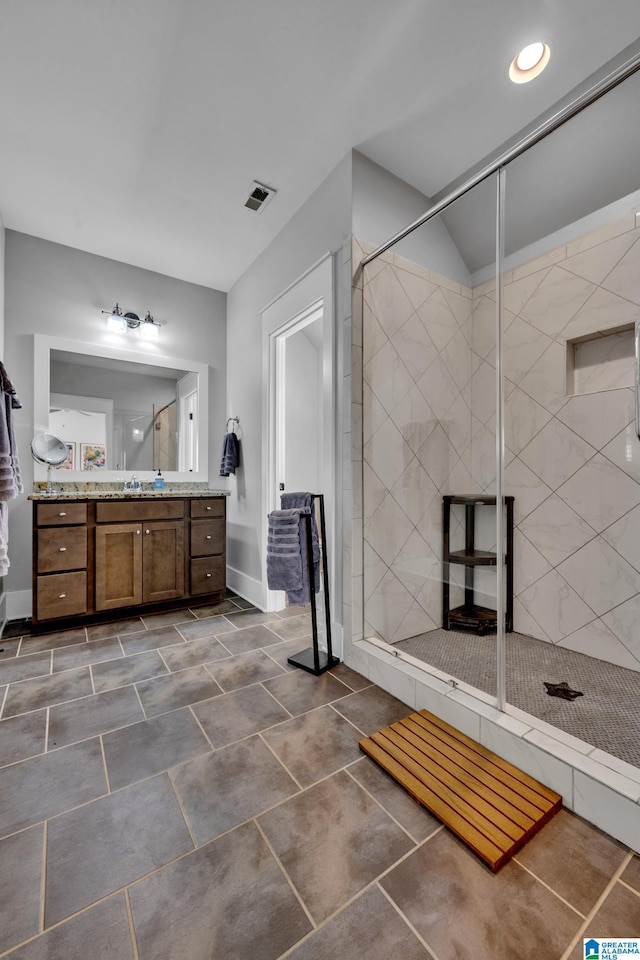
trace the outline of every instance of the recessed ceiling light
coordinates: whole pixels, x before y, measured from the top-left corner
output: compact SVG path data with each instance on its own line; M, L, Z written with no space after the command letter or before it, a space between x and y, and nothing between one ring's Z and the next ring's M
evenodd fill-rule
M542 42L535 42L524 47L513 60L509 69L509 77L515 83L525 83L537 77L544 69L549 62L550 54L550 49L548 45Z

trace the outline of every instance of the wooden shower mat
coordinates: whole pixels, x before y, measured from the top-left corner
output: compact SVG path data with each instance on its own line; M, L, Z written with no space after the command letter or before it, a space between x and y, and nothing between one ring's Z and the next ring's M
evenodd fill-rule
M426 710L421 710L359 742L360 748L406 789L411 796L430 811L484 860L495 873L562 808L562 797Z

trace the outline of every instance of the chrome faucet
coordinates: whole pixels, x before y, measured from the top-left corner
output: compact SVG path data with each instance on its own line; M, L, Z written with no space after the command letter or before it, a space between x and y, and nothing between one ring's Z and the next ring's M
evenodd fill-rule
M135 473L129 481L125 480L123 482L123 492L127 493L142 492L142 481L136 478Z

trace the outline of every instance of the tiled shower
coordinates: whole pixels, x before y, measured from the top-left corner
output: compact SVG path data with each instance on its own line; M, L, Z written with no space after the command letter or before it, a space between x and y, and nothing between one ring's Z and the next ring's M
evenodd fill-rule
M503 366L505 377L505 493L515 496L514 628L519 632L640 671L640 639L635 628L640 610L640 449L635 432L632 325L640 318L640 231L630 213L518 266L503 276ZM441 616L442 495L495 491L495 281L469 288L389 253L364 272L363 392L365 592L368 631L393 643L440 625Z
M640 441L637 436L634 361L635 326L640 319L640 181L629 192L612 185L602 206L584 199L574 220L548 218L555 228L518 247L513 214L504 218L500 283L500 344L498 350L495 255L479 269L465 264L463 244L450 269L433 269L429 253L439 241L456 242L462 218L440 216L422 225L425 256L409 256L400 243L365 265L353 297L362 297L363 539L364 635L394 644L442 627L442 515L444 495L495 494L498 462L502 468L502 492L515 498L514 561L514 631L640 674ZM496 608L495 567L475 574L477 602ZM482 549L496 550L495 510L480 511L477 533ZM504 448L497 461L497 359L503 405ZM463 601L464 569L451 566L452 607ZM463 547L463 507L453 520L452 549ZM488 232L495 236L496 210L484 205ZM358 236L353 247L368 254L373 246ZM570 163L558 175L572 191Z

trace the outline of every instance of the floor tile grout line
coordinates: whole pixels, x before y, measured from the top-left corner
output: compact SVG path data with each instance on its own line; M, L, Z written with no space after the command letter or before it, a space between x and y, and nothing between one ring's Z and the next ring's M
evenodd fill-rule
M587 915L585 920L580 926L564 952L559 960L569 960L574 949L580 942L589 925L614 888L618 880L635 854L631 851L626 854L621 863Z
M89 664L89 676L91 683L92 691L92 695L96 696L96 692L93 675L92 664Z
M354 721L347 716L343 714L334 706L334 702L330 702L328 705L343 719L350 723L357 732L364 738L368 736Z
M287 707L282 704L272 692L264 685L266 681L259 681L259 685L265 690L265 692L269 694L272 698L288 715L290 719L294 719L295 715L290 712ZM283 720L279 722L284 722Z
M399 906L382 886L376 881L375 886L385 898L396 912L401 919L408 927L434 960L440 960L439 956L422 936Z
M43 932L34 935L9 947L6 951L0 953L0 960L4 958L10 957L12 952L30 945L41 938L44 934L48 934L57 929L85 914L121 893L125 891L140 880L146 879L151 873L130 882L127 886L119 888L102 896L81 908L66 916L45 928ZM167 865L164 865L155 869L152 873L157 872ZM175 859L182 859L182 856ZM175 860L169 863L176 862Z
M620 876L618 882L628 890L639 898L640 898L640 890L637 889L631 886L625 881Z
M125 909L126 909L133 956L133 960L139 960L139 955L132 909L129 894L129 889L127 886L124 890Z
M44 747L43 754L47 754L51 752L49 749L49 740L50 718L50 707L47 706L45 709L45 726Z
M275 861L281 872L312 926L313 931L318 930L318 925L306 905L302 897L285 867L275 851L265 832L258 822L256 817L252 820L262 839Z
M412 842L417 845L423 842L412 836L408 829L383 805L381 801L376 798L353 774L349 768L345 767L343 769L351 778L383 811L412 841ZM444 824L440 824L434 828L431 834L424 839L428 839L442 828Z
M143 716L142 719L144 720L149 719L145 710L139 691L138 692L136 681L132 685L141 708Z
M194 719L198 727L201 731L210 747L211 751L215 752L216 750L207 733L192 707L190 703L187 708Z
M515 855L511 860L518 866L543 886L558 899L568 907L584 921L587 916L574 906L552 887L530 869L523 864Z
M264 738L262 735L262 731L258 731L258 736L267 749L268 749L297 787L299 791L303 791L305 789L295 776L288 768L284 762L270 745Z
M112 791L110 781L103 738L103 735L100 735L98 739L99 739L103 764L108 795L112 795Z
M46 887L47 854L48 832L48 821L45 820L43 824L43 839L42 862L42 871L40 881L40 892L39 919L38 928L40 934L45 930L45 909Z
M198 849L200 845L196 841L191 824L186 811L184 807L180 796L169 769L167 769L166 774L178 807L182 816L194 850Z
M4 689L4 690L0 704L0 718L5 719L9 719L3 717L3 713L5 706L8 694L9 684L7 684Z
M53 675L54 659L53 652L54 654L53 648L50 652L50 662L49 675Z

